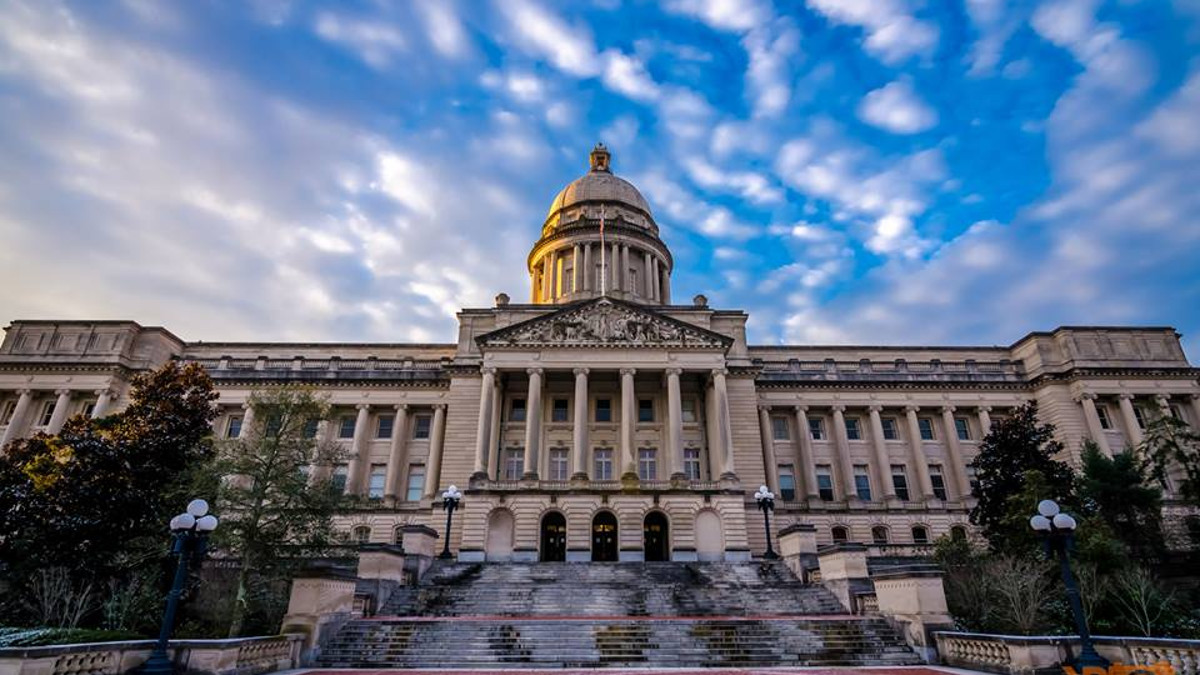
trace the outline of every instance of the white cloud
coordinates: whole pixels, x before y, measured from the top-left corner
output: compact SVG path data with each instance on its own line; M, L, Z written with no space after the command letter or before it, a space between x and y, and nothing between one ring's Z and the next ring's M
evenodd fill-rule
M607 87L634 100L648 102L657 100L660 95L659 86L651 77L641 62L635 57L628 56L616 50L608 50L603 54L604 68L602 79Z
M590 77L601 73L601 62L596 50L590 31L580 25L573 26L529 0L501 0L497 3L519 38L517 46L548 59L550 63L564 72L579 77Z
M416 5L425 27L427 37L438 52L445 56L455 58L464 56L468 50L468 40L464 29L451 4L444 0L423 0Z
M754 115L758 117L772 117L782 114L791 100L792 92L792 66L797 60L800 41L799 32L787 22L780 21L769 27L765 26L751 31L743 38L742 43L748 55L748 63L746 77L749 91L753 97Z
M726 171L718 168L697 155L683 159L682 163L690 178L698 185L705 188L726 192L733 192L752 203L759 204L782 202L783 192L762 174L746 171Z
M666 6L668 10L693 17L718 30L741 31L750 30L769 20L771 16L771 10L769 4L763 0L670 0Z
M365 18L359 19L323 11L315 20L314 31L319 37L355 52L365 62L375 68L383 68L389 65L396 55L407 49L407 42L404 36L395 28L385 22Z
M863 29L865 37L864 45L867 50L889 64L898 63L910 57L919 55L928 56L936 46L939 38L939 31L935 24L919 20L912 15L910 7L902 0L808 0L808 5L834 22L856 26Z
M906 80L897 80L868 93L860 103L857 109L858 117L866 123L894 133L911 134L928 130L937 124L938 116L935 110L923 102L913 89L911 83Z

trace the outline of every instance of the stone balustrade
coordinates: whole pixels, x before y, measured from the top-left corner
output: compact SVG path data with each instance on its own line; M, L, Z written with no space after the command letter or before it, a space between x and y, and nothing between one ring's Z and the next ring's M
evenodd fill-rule
M565 481L545 480L503 480L475 479L470 482L470 490L506 492L525 492L529 491L548 492L573 492L582 491L605 492L623 492L631 487L621 480L569 480ZM635 487L642 491L659 492L676 490L699 491L721 491L727 489L718 481L696 480L679 481L665 480L653 480L651 481L638 481Z
M450 359L344 359L339 357L321 358L296 357L287 359L257 358L185 358L180 360L185 363L196 363L204 367L215 380L292 380L305 381L329 379L374 380L447 379L446 369Z
M1079 639L1067 636L1040 636L1034 637L939 631L934 634L940 661L945 665L1013 675L1057 675L1063 672L1061 668L1079 649ZM1200 675L1200 640L1096 636L1094 640L1097 652L1111 662L1127 665L1151 666L1164 662L1171 666L1177 675Z
M168 652L178 671L196 675L255 675L300 667L303 635L288 634L278 636L207 640L174 640L169 643ZM156 642L152 640L127 641L0 649L0 675L120 675L136 668L148 659Z
M946 361L935 359L927 361L909 361L902 359L891 361L875 361L868 359L857 361L837 361L833 359L814 361L792 359L784 361L760 360L756 362L762 369L760 378L766 381L896 381L919 380L980 382L1019 382L1025 380L1025 372L1020 361L1007 360L987 361L968 360L962 361Z

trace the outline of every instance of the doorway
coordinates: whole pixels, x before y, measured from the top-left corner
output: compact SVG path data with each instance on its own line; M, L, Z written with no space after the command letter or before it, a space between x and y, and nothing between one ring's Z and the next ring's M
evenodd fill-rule
M591 550L593 562L616 562L618 558L618 527L617 520L614 514L608 511L601 511L593 518L592 527L592 543Z
M651 511L646 516L644 522L644 560L649 561L670 561L670 543L668 518L660 511Z
M566 558L566 518L561 512L552 511L545 514L542 520L540 537L539 558L540 562L563 562Z

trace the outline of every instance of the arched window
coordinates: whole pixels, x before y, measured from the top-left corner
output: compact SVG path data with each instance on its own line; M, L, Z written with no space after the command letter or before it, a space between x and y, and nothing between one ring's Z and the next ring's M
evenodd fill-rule
M888 531L886 527L881 525L873 526L871 531L872 535L872 540L874 544L888 544Z
M922 525L914 525L911 531L914 544L929 544L929 538L928 529Z
M403 539L403 531L404 525L396 525L393 530L393 544L398 545L402 545Z
M951 528L950 533L952 539L956 541L965 541L967 538L967 532L966 528L960 525L956 525Z
M364 544L369 542L371 533L371 528L368 526L358 526L353 529L352 534L352 541L357 544Z
M840 543L846 543L848 540L848 532L846 528L841 526L834 526L831 530L832 539L835 544Z

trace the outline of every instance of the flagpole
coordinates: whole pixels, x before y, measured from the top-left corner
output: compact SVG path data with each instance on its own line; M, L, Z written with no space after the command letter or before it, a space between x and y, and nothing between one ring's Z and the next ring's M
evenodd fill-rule
M602 296L606 296L607 292L607 281L606 246L604 233L605 227L605 215L604 206L602 206L600 221L601 260L602 264L601 275L601 292Z

